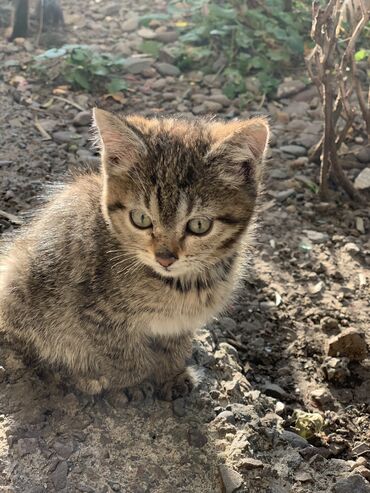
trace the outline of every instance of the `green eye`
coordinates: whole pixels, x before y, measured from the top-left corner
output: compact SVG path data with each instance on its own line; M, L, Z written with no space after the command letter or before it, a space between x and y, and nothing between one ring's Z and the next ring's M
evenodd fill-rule
M211 228L213 222L209 219L204 217L199 217L201 218L195 218L188 221L187 226L187 230L194 234L199 235L203 235L209 232Z
M130 218L133 225L140 229L146 229L152 226L152 222L149 216L142 211L138 210L134 210L130 212Z

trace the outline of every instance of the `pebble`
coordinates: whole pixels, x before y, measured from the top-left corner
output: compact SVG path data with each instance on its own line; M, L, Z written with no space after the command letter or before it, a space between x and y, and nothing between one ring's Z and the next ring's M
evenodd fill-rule
M76 126L86 126L90 125L92 118L91 112L89 111L81 111L75 116L73 120L73 124Z
M295 157L299 157L306 156L307 152L307 150L305 147L292 144L290 145L285 145L280 147L280 151L293 156Z
M156 36L156 34L152 29L144 27L137 31L137 34L144 39L148 39L150 40L155 38Z
M198 428L190 428L188 432L188 443L192 446L198 448L202 448L208 441L206 435L201 432Z
M324 233L312 230L303 230L303 231L311 242L316 243L318 244L327 242L329 239L329 237L327 233Z
M280 202L282 202L285 200L289 197L295 194L295 190L291 188L289 189L278 192L275 194L275 198Z
M38 447L38 443L37 439L33 438L22 438L18 440L17 445L16 447L20 456L22 457L26 455L34 453L37 449Z
M155 67L159 73L163 76L179 76L180 74L180 70L174 65L164 62L159 62L155 64Z
M58 143L69 143L78 141L81 137L81 135L73 132L67 131L57 131L52 134L54 140Z
M360 456L363 454L370 454L370 446L364 442L360 442L362 443L359 443L352 448L352 454L356 456Z
M67 459L70 457L74 450L74 446L72 442L61 442L59 441L54 443L53 447L57 454L61 457L65 459Z
M211 112L215 112L215 113L219 112L223 109L223 105L222 104L215 101L205 101L204 105L207 111Z
M264 463L260 460L252 458L242 458L238 464L238 467L243 470L246 470L259 469L264 467Z
M319 407L326 408L333 402L333 401L332 397L330 393L326 388L322 387L316 389L311 392L311 396L312 400L321 406Z
M265 394L274 398L281 400L286 400L289 396L288 394L283 388L276 384L272 383L267 383L263 386L263 390Z
M129 18L125 21L120 24L120 30L123 32L129 32L136 31L139 25L139 18L136 16Z
M225 410L218 414L216 419L220 420L220 419L224 420L229 423L234 424L235 424L235 417L233 413L231 411Z
M241 487L243 483L243 479L241 475L236 471L230 467L225 465L220 465L219 470L223 484L224 488L224 493L232 493Z
M358 160L362 163L369 163L370 161L370 146L365 146L367 147L364 147L358 152L356 156Z
M165 31L163 32L156 32L155 35L155 39L166 44L175 42L178 38L178 33L175 31Z
M306 88L306 84L303 82L299 80L294 80L286 78L279 86L277 90L277 96L279 99L282 98L296 94L302 91Z
M56 491L62 490L66 487L68 470L68 466L66 461L62 461L57 464L57 465L54 471L50 474L50 478L53 484Z
M186 415L185 402L184 398L177 398L179 399L175 399L172 403L173 414L178 417L182 417Z
M364 477L358 474L354 474L347 478L341 479L334 485L333 489L333 493L370 493L370 485L364 478Z
M364 333L353 328L346 329L338 335L331 338L328 343L327 355L335 357L345 357L352 361L362 361L367 357L368 351Z
M280 434L281 439L285 441L295 448L300 448L298 449L304 448L308 446L308 441L304 438L293 432L286 430L285 430Z
M350 376L350 372L348 368L348 364L349 362L348 358L340 358L342 359L331 357L327 357L321 367L321 368L327 380L336 382L341 383L345 382L348 377Z
M219 94L212 94L207 97L208 99L208 101L216 102L226 107L227 107L231 104L231 100L225 95L221 93Z
M354 184L355 188L361 190L365 189L370 188L370 168L364 168L359 174L356 178Z
M151 67L151 66L154 61L152 58L135 56L130 56L132 57L128 57L125 61L125 67L126 71L132 74L139 74Z
M219 319L219 323L223 329L233 332L237 329L237 325L235 321L232 318L228 317L222 317Z

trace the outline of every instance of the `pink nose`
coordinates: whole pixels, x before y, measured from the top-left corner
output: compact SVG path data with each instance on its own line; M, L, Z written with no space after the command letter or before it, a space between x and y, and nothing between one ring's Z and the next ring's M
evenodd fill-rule
M162 266L167 268L168 267L174 263L178 258L177 256L165 248L164 250L160 250L155 253L155 257L158 263Z

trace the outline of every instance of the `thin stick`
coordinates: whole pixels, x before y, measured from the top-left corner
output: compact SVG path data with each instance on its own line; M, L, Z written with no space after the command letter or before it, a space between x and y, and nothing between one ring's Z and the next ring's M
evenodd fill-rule
M53 99L54 98L72 106L80 110L81 111L85 111L85 109L76 103L66 98L58 96L53 95Z

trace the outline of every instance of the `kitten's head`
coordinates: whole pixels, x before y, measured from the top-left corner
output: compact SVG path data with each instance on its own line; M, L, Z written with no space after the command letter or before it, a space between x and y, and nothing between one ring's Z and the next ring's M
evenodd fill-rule
M100 138L104 187L102 202L103 213L115 235L133 261L143 263L162 276L187 276L209 270L223 259L230 258L240 250L253 214L259 190L264 156L268 140L268 126L264 118L255 118L245 121L224 122L201 119L188 120L171 118L149 119L139 116L120 117L99 109L94 109L94 121Z

